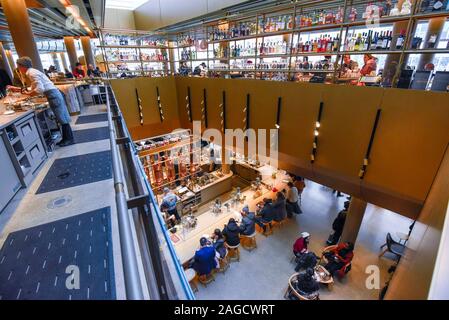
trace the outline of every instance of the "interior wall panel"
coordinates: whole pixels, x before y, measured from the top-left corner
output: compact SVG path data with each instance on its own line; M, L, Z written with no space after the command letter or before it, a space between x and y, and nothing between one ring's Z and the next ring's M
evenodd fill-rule
M423 201L426 197L432 182L443 158L444 153L449 140L449 95L445 93L410 90L390 89L385 91L382 105L382 114L375 140L372 149L371 160L365 179L365 183L377 188L401 194L410 198L415 201Z
M174 78L169 77L165 78L138 78L114 80L110 80L111 84L133 140L137 140L169 132L180 127L176 89L176 85ZM161 124L157 102L156 86L159 86L162 107L163 107L165 119ZM137 87L142 102L143 116L144 124L140 124L139 112L135 90Z
M332 180L339 180L339 188L355 196L360 196L360 182L359 173L369 142L376 114L381 105L384 90L380 88L362 87L357 90L349 86L329 85L323 92L323 109L319 133L316 159L314 163L314 170L319 181L326 185ZM315 112L317 120L318 105Z
M235 79L171 78L148 78L140 80L114 80L128 84L120 87L118 98L131 132L137 132L139 137L151 137L153 132L168 132L169 122L159 126L155 95L152 88L157 84L168 91L163 95L171 98L167 104L173 104L172 112L176 115L177 125L184 128L190 127L185 107L186 103L187 86L191 86L193 119L200 119L203 88L207 90L208 120L209 128L221 129L219 106L222 102L222 91L226 90L227 104L227 127L231 128L242 127L243 111L247 92L251 95L250 127L256 129L271 129L275 127L278 97L282 96L282 103L279 138L279 167L328 186L359 197L369 202L413 218L417 217L437 171L449 140L449 98L448 94L421 91L297 83ZM144 81L140 84L147 92L143 93L144 97L153 101L148 106L149 114L144 114L146 121L144 127L139 126L134 94L129 89L134 85L134 81ZM380 106L382 112L365 178L362 182L358 176L368 144L376 112ZM318 153L314 165L310 163L314 128L321 99L324 103L318 146ZM160 84L168 80L167 88Z

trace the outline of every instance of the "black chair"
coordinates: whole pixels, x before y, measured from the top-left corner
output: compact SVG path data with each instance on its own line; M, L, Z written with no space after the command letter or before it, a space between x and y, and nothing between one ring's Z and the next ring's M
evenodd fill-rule
M386 239L386 243L381 246L381 250L385 247L386 247L379 255L379 257L382 257L386 252L390 252L394 254L398 259L402 256L406 246L397 242L392 238L390 233L387 233Z

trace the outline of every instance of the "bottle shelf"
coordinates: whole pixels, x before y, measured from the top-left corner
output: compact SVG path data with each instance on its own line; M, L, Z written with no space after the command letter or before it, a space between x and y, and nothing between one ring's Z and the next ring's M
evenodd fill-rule
M167 47L157 46L151 48L178 49L177 57L170 56L175 68L170 67L169 73L176 72L180 62L187 62L192 69L196 62L206 62L208 71L215 73L302 73L334 73L334 80L338 78L338 70L295 69L294 62L301 57L310 57L311 62L316 62L320 57L331 56L328 62L334 65L344 55L354 55L354 59L360 64L361 59L360 55L368 54L379 55L381 63L384 63L385 55L392 54L399 55L402 62L405 54L423 54L427 53L442 54L449 54L449 48L435 49L411 49L412 40L415 35L416 24L423 20L439 17L449 18L449 10L421 12L421 2L417 7L407 5L401 9L403 14L398 14L398 1L394 0L388 8L383 0L379 2L384 14L376 22L379 26L367 25L366 10L367 6L378 2L366 0L341 0L323 1L305 0L297 2L240 13L205 23L198 19L198 27L172 32L167 28ZM275 53L260 54L260 44L267 48L280 50ZM393 24L403 21L405 26L400 34ZM258 69L262 65L289 67L281 69ZM102 46L106 48L143 48L144 46ZM240 67L249 65L243 60L252 60L254 67L246 68ZM313 48L313 51L301 52L296 48ZM186 58L185 54L196 54L193 58ZM375 48L377 42L377 49L369 50L369 44ZM158 38L156 43L166 43ZM215 57L214 54L224 55L224 57ZM382 41L382 49L378 46ZM119 71L115 73L127 72L131 71ZM132 72L145 72L140 70ZM427 42L422 46L428 46ZM174 51L168 53L173 55Z

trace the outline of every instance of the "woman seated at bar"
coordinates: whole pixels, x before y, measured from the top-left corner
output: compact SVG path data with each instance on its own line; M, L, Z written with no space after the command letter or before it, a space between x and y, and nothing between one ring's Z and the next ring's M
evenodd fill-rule
M230 218L228 223L224 228L222 232L225 237L225 241L228 246L236 246L240 244L240 229L236 222L234 218Z
M226 256L227 250L225 244L225 240L223 235L220 229L215 229L214 232L211 237L213 242L213 245L216 251L222 259Z
M256 223L262 228L264 232L266 232L266 228L265 224L270 223L273 221L276 216L276 212L272 205L272 200L267 198L263 199L264 204L262 208L258 213L258 217L256 217Z
M250 212L248 207L246 204L241 211L242 219L242 221L240 225L240 231L241 235L249 236L255 233L255 226L256 218L254 212Z
M275 215L274 220L277 222L283 221L287 217L286 200L285 196L283 192L277 192L275 201L274 201L272 206L275 211Z
M335 249L324 254L328 262L325 267L332 275L342 268L350 262L352 261L354 255L353 253L354 245L350 242L346 242L344 243L340 243Z
M217 263L215 258L216 254L215 248L211 245L205 237L200 238L200 248L195 253L193 268L199 276L206 275L210 274L213 269L217 268Z

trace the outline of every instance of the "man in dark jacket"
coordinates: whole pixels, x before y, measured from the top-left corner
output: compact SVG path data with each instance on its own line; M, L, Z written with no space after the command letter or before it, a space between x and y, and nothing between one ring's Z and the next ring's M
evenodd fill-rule
M206 238L202 237L200 240L200 244L201 248L195 252L194 263L193 267L196 272L200 275L206 275L210 274L212 270L216 268L217 266L215 258L215 248L212 246L210 246Z
M332 225L332 230L333 228L334 232L329 238L327 242L327 244L332 245L333 245L337 244L342 234L346 218L348 207L349 209L349 201L344 202L344 208L343 210L339 212Z
M283 221L287 216L286 201L286 199L283 192L279 192L276 194L276 198L272 205L275 212L276 213L274 219L277 222Z
M232 246L236 246L240 244L240 229L236 222L234 218L230 218L228 223L224 228L222 232L225 237L225 241L227 245Z
M254 212L250 212L248 206L246 206L242 209L241 213L242 217L242 222L240 225L240 232L242 235L249 236L255 233L255 222L256 220Z
M259 211L258 217L256 217L256 222L259 226L263 228L264 232L266 232L266 227L264 224L272 222L275 219L276 215L276 210L273 208L272 201L273 200L266 198L263 199L264 204L263 208Z

